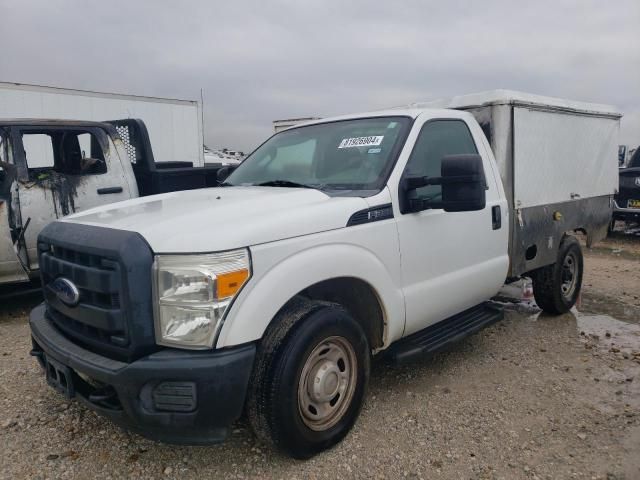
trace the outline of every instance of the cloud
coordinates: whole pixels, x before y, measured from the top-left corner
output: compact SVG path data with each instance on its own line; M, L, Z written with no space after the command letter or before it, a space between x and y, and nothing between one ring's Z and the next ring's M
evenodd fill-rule
M205 140L213 145L249 150L272 132L271 121L275 118L346 113L489 89L507 88L614 105L629 115L623 120L622 139L624 143L640 144L640 43L638 39L640 4L637 0L620 0L612 4L593 0L520 2L502 1L456 1L444 2L409 0L398 2L337 1L309 2L288 1L220 2L215 1L89 2L71 0L16 2L0 1L3 28L0 32L3 56L0 80L183 98L198 98L201 87L205 90Z

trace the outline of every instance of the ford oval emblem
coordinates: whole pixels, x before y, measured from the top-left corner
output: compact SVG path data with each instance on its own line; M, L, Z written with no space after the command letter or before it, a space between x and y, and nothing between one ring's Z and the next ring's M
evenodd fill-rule
M67 305L72 307L78 305L80 298L80 292L74 283L67 279L62 277L59 277L50 284L50 287L60 301Z

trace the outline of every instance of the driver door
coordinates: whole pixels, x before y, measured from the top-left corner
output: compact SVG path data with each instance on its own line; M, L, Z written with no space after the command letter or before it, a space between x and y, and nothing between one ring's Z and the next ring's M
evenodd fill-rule
M78 127L37 126L16 128L14 132L17 159L23 173L18 183L18 193L21 224L24 229L24 245L26 249L27 265L30 270L38 269L37 238L41 230L50 222L67 215L101 205L130 198L122 167L114 147L103 129L92 127L82 128Z
M508 265L507 243L506 200L500 195L490 162L480 139L482 132L476 124L474 134L465 119L430 119L415 128L421 128L401 177L441 177L441 160L445 155L466 154L482 154L486 189L486 206L482 211L448 212L438 208L402 213L397 218L401 255L401 263L406 310L405 336L483 302L495 294L495 287L504 281ZM441 201L441 185L430 185L413 190L408 194L420 199ZM501 225L491 220L495 210L500 215Z

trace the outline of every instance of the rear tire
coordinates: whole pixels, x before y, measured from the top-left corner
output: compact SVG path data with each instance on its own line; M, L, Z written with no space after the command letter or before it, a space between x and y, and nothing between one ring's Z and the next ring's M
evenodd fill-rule
M583 274L583 258L580 245L577 239L572 236L566 236L562 241L559 248L557 260L554 264L543 267L532 272L533 291L536 302L543 311L554 315L566 313L575 305L580 293Z
M296 458L308 458L338 443L352 427L361 409L369 376L370 352L368 341L362 327L338 304L297 299L290 307L280 313L265 335L258 350L247 406L248 417L254 431L259 438Z

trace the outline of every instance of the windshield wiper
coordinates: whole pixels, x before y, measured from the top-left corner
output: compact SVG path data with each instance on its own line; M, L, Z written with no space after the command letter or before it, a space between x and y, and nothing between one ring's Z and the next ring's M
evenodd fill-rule
M272 180L264 182L255 184L253 186L270 186L279 187L302 188L309 188L313 189L318 188L321 186L316 186L304 184L287 180Z
M333 190L363 190L365 189L362 184L328 184L326 189Z

